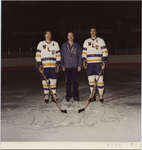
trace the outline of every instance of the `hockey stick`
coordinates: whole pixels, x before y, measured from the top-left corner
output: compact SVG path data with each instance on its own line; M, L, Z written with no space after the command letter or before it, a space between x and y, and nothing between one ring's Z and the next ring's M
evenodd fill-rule
M53 93L48 83L48 81L46 77L42 71L41 73L46 82L50 92L56 104L56 105L60 112L65 113L67 113L67 110L65 108L64 110L62 109L61 108L60 104L57 102L56 97Z
M84 111L85 111L85 110L88 106L90 103L90 99L93 98L93 97L95 94L97 86L97 82L98 82L103 71L102 69L101 72L100 72L97 80L95 85L94 85L93 89L91 93L86 101L85 107L81 109L78 110L78 113L80 113Z

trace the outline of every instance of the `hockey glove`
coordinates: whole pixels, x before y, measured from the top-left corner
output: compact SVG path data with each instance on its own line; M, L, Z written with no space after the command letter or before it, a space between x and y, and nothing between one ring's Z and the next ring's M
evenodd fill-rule
M57 65L55 71L58 73L60 69L60 67L61 66Z
M63 66L62 65L62 70L65 71L65 67Z
M39 72L42 73L44 72L44 70L42 66L39 67Z
M77 71L80 72L81 71L81 67L79 66L78 65Z
M102 63L102 70L106 69L105 68L105 63Z
M87 61L85 59L83 62L83 66L86 71L87 68Z

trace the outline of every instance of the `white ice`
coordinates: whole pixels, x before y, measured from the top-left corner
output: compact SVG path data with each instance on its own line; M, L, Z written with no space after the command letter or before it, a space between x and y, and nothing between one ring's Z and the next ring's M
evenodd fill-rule
M69 103L64 100L65 87L59 88L58 91L59 99L64 101L61 100L62 108L69 110L67 114L60 113L56 107L55 103L44 104L43 97L40 92L31 92L31 88L24 90L17 89L15 94L13 94L13 91L4 91L5 95L12 97L16 101L11 101L9 100L2 105L2 140L5 141L139 141L140 139L140 93L136 86L140 86L140 82L135 82L125 83L121 82L118 86L120 86L119 90L115 90L115 85L106 87L105 97L104 95L105 100L104 104L101 104L98 99L96 102L91 102L86 111L79 114L77 111L85 105L85 99L89 96L88 84L80 84L80 97L81 101L75 103L72 99ZM22 98L23 98L22 102L16 100ZM120 88L124 86L130 88Z

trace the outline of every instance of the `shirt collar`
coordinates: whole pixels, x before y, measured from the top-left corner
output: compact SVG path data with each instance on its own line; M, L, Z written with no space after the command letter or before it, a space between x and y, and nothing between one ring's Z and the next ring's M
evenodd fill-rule
M91 38L91 40L95 41L97 38L97 36L95 39Z
M51 44L52 42L53 41L49 42L48 43L45 39L45 43L47 44Z
M69 47L73 47L75 44L75 42L73 42L72 46L70 45L68 41L66 43Z

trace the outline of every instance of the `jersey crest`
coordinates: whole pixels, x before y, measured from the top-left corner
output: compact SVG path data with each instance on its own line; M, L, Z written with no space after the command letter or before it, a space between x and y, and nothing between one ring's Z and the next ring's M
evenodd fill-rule
M46 49L46 45L43 45L43 49Z
M100 47L97 45L92 44L92 48L94 48L98 49Z
M88 45L91 46L91 42L88 42Z
M77 49L76 48L72 48L71 52L72 54L76 54L77 53Z

